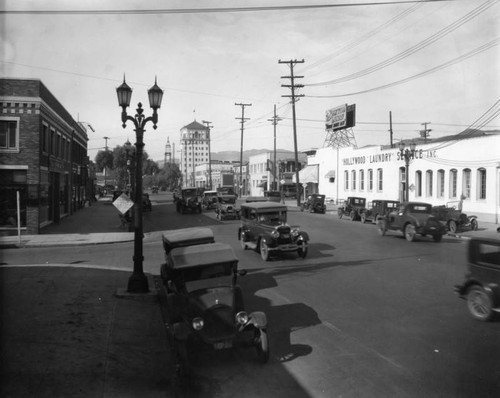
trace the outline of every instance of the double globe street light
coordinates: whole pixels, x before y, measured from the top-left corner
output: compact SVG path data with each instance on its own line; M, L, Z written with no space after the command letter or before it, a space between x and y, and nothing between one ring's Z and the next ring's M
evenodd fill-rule
M158 118L157 111L161 105L163 95L163 91L157 86L156 77L154 86L148 90L148 94L150 106L153 110L152 116L146 118L143 114L144 111L140 102L139 103L134 117L128 115L126 109L130 104L132 93L132 89L125 83L125 76L123 82L116 90L119 105L122 109L121 120L124 129L128 120L134 123L136 135L136 151L135 190L134 219L134 254L133 258L134 266L133 273L129 278L127 291L130 293L147 293L149 290L147 278L143 271L143 220L142 215L143 211L142 202L143 191L142 182L142 161L144 144L143 139L146 123L153 122L153 128L156 129Z
M399 144L400 158L405 161L405 194L404 201L409 201L409 168L410 160L415 157L415 152L416 144L412 141L410 144L410 149L405 148L405 144L402 140Z

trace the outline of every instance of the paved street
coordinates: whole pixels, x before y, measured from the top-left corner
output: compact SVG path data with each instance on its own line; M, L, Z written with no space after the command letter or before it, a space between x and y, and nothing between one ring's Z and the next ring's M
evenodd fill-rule
M446 237L439 244L423 237L410 244L395 232L383 237L377 234L375 225L340 219L334 214L309 214L290 209L289 223L299 225L311 235L310 251L305 261L292 255L264 263L254 251L242 250L237 239L238 221L219 222L213 213L179 215L169 201L160 200L153 207L151 220L160 221L160 229L165 229L202 225L212 228L217 240L231 244L243 268L249 271L241 280L247 310L264 310L269 318L271 362L263 366L256 361L254 350L246 348L217 352L198 347L189 352L194 372L189 384L181 391L184 396L303 397L477 397L497 397L500 391L498 358L500 354L499 323L481 323L470 319L463 302L453 292L453 286L463 279L467 238L474 232L464 232L464 238ZM107 288L109 297L119 286L123 287L132 267L132 246L129 242L111 245L58 247L11 249L4 250L3 263L9 265L34 263L66 264L92 269L125 270ZM71 333L87 338L86 346L95 340L89 339L89 320L98 318L90 300L92 295L82 294L66 300L66 304L82 302L84 307L62 306L63 310L51 311L47 323L66 325L59 335ZM160 233L146 233L144 245L144 270L153 277L158 274L163 255ZM28 273L15 279L26 290L33 283L37 297L48 295L47 301L54 300L61 287L48 282L54 276ZM29 295L20 304L26 308L18 312L29 316L19 328L23 331L29 320L41 334L48 332L35 311L45 307L45 300L35 300L37 306L29 307ZM77 268L76 279L71 282L76 287L99 280L88 276L85 268ZM159 377L154 392L173 393L170 377ZM150 363L169 368L168 350L156 352ZM86 364L75 361L71 372L77 380L84 380L79 376ZM492 226L484 227L477 234L496 236ZM138 336L134 343L148 355L151 341L142 347ZM15 275L17 268L6 267L2 276ZM17 364L20 373L27 357L23 352ZM94 212L109 208L102 205L83 210ZM81 323L70 323L79 310ZM105 225L106 218L102 215L93 219ZM151 313L147 317L158 322L158 314ZM116 214L108 214L110 226ZM157 377L152 371L150 381ZM68 352L61 351L62 359Z

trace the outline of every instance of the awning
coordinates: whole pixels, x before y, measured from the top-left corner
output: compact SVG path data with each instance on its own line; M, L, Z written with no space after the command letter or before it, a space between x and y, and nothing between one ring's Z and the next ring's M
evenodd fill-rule
M327 173L326 173L324 177L327 178L335 178L335 174L336 174L335 170L331 169L333 170L331 170Z
M319 182L318 177L318 165L308 165L303 169L299 171L299 181L301 184L312 183L317 183ZM293 181L296 182L295 175L293 177Z
M267 188L267 181L265 181L263 182L258 185L257 186L257 187L262 188Z

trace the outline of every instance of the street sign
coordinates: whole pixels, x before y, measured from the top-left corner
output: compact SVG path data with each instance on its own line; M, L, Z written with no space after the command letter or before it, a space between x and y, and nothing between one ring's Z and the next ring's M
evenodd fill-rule
M117 208L120 213L124 214L133 207L134 203L128 196L123 193L113 202L113 205Z

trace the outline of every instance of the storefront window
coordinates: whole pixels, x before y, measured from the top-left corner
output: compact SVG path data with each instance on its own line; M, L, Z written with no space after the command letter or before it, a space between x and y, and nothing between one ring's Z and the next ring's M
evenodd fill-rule
M450 198L456 198L457 196L457 170L455 169L451 169L450 172Z
M416 172L415 177L415 185L416 191L415 189L416 195L416 197L421 197L422 195L422 173L420 170Z
M369 169L368 172L368 189L369 191L373 191L373 169Z
M427 170L426 175L426 196L428 197L432 197L433 195L433 174L432 170Z
M26 170L0 170L0 228L16 228L18 224L17 199L17 192L19 192L20 218L20 223L21 227L26 227L26 212L28 196L28 190Z
M377 180L378 186L377 188L379 192L382 192L383 190L383 169L379 168L378 170L377 168Z
M462 192L466 199L470 199L471 181L471 170L469 169L464 169L463 171L463 175Z
M480 168L478 171L478 198L481 199L486 199L486 171L484 168Z
M19 135L18 126L18 118L2 118L0 121L0 150L11 152L19 149L18 144Z
M443 197L444 195L444 189L445 171L441 169L437 171L437 197Z

